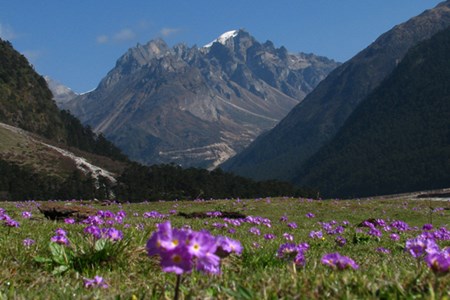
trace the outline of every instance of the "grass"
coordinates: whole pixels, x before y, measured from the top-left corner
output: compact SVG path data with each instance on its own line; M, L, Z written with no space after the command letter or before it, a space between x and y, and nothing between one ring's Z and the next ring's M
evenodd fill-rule
M162 272L157 259L148 257L145 248L146 242L161 219L143 218L143 212L157 211L169 215L167 219L177 228L188 225L194 230L208 229L213 235L226 235L241 242L245 249L240 256L232 256L222 260L222 273L218 276L208 276L196 271L182 277L181 299L450 299L450 274L437 277L422 260L415 259L404 250L406 240L422 233L421 227L432 219L434 228L445 227L450 230L450 202L432 202L424 201L382 200L332 200L322 201L287 198L262 199L236 200L158 202L101 206L95 203L89 204L101 210L123 211L127 213L123 223L114 226L124 232L123 247L94 258L89 251L91 243L83 232L85 224L67 224L45 219L37 209L38 202L1 202L0 206L10 216L21 223L19 228L0 227L0 299L170 299L174 298L175 275ZM49 243L56 228L65 228L74 250L81 259L81 263L60 274L54 274L55 264L37 262L35 257L52 258ZM226 228L215 228L214 223L225 223L221 218L195 219L185 219L176 213L206 212L219 210L240 212L247 215L264 217L271 220L271 227L245 223L236 228L236 233L229 233L230 225ZM400 241L394 242L389 237L389 231L378 238L365 234L366 230L357 225L370 218L383 219L388 223L394 220L403 220L416 229L401 233ZM275 256L280 245L287 242L283 237L283 233L293 234L295 243L308 242L311 248L306 252L306 265L295 267ZM322 229L320 222L329 222L333 220L350 222L341 235L347 239L347 244L341 248L335 244L336 235L324 235L324 239L310 239L309 231ZM336 271L320 263L322 255L332 252L339 252L352 258L360 265L359 270ZM92 278L97 275L103 277L109 288L85 288L83 278ZM295 229L289 228L286 222L279 221L282 216L288 216L288 222L294 222L299 226ZM26 238L35 239L35 244L25 248L21 242ZM33 214L29 220L21 217L21 211L29 211ZM249 233L250 227L257 227L261 232L260 236ZM268 233L276 235L274 240L266 240L263 236ZM379 246L390 250L389 254L377 252ZM450 246L449 240L439 242L440 247ZM310 212L314 214L314 219L304 216ZM355 233L362 228L363 233Z

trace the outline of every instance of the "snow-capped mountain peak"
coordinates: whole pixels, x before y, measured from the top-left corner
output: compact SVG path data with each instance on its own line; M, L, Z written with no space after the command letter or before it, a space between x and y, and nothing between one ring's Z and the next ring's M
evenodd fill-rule
M228 31L219 36L218 38L209 43L204 46L204 48L208 48L212 46L215 42L218 42L222 44L225 44L227 40L228 40L237 36L239 32L239 30L231 30L233 31Z

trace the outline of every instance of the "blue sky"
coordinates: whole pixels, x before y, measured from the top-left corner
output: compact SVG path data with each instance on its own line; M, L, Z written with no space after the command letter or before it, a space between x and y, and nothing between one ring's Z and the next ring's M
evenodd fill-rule
M270 39L277 47L284 46L291 52L315 53L343 62L362 50L384 32L418 14L437 5L440 0L233 0L222 1L208 0L77 0L5 0L0 6L0 37L11 41L14 47L26 56L40 74L49 76L78 92L84 92L95 88L123 53L138 43L144 44L152 39L162 37L170 46L182 42L190 46L203 46L224 32L241 28L246 30L262 43Z

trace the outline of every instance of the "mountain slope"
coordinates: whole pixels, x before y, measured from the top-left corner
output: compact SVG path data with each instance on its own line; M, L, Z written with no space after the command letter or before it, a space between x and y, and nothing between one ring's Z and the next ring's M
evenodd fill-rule
M53 98L57 105L63 105L61 104L69 101L77 96L78 96L78 94L74 92L69 88L58 82L47 76L44 76L45 81L46 80L47 84L53 95Z
M334 61L308 54L289 54L285 48L275 48L271 41L261 44L244 30L230 31L202 48L180 45L170 48L160 39L132 48L117 61L116 65L93 92L80 96L63 105L97 132L101 132L123 150L130 158L146 164L175 162L180 165L213 168L248 145L260 133L271 128L283 117L337 65Z
M446 29L409 51L403 60L390 76L361 103L344 125L335 138L308 161L295 183L317 187L327 197L355 197L406 192L447 187L450 181L450 89L448 82L450 75L450 29Z
M110 142L101 135L94 134L90 128L85 127L72 115L66 111L60 111L52 98L53 96L44 78L35 72L24 56L17 52L9 42L0 39L0 121L39 135L62 145L113 158L117 160L126 160L125 156Z
M381 36L373 43L354 57L336 69L324 80L272 130L259 138L241 153L228 161L222 166L225 170L257 179L265 179L272 178L292 180L301 169L302 164L323 145L332 138L358 105L395 67L402 59L410 48L450 25L450 1L445 1L433 9L426 11L420 15L406 22L395 27Z

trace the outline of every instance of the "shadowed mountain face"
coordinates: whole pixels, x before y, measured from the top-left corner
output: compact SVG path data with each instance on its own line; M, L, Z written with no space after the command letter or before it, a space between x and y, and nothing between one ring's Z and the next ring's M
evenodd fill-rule
M243 149L261 133L271 128L310 92L338 64L328 59L310 54L289 54L285 48L275 48L271 42L260 43L243 30L227 32L211 43L201 48L180 45L170 48L161 40L155 40L131 49L118 60L115 66L101 82L95 91L82 95L63 105L97 132L103 133L133 159L146 164L174 162L183 166L191 166L213 168Z
M406 22L395 27L378 38L375 42L348 61L337 68L324 80L273 129L259 138L241 153L228 161L222 166L225 170L257 179L265 179L274 178L286 180L291 180L298 176L304 162L334 136L354 110L365 98L372 91L389 75L411 47L432 36L450 25L450 1L446 1L437 6Z
M412 48L391 75L362 102L348 119L335 137L315 155L307 161L296 179L296 183L319 188L325 197L357 197L407 192L448 187L450 180L450 89L448 82L450 75L450 27Z

